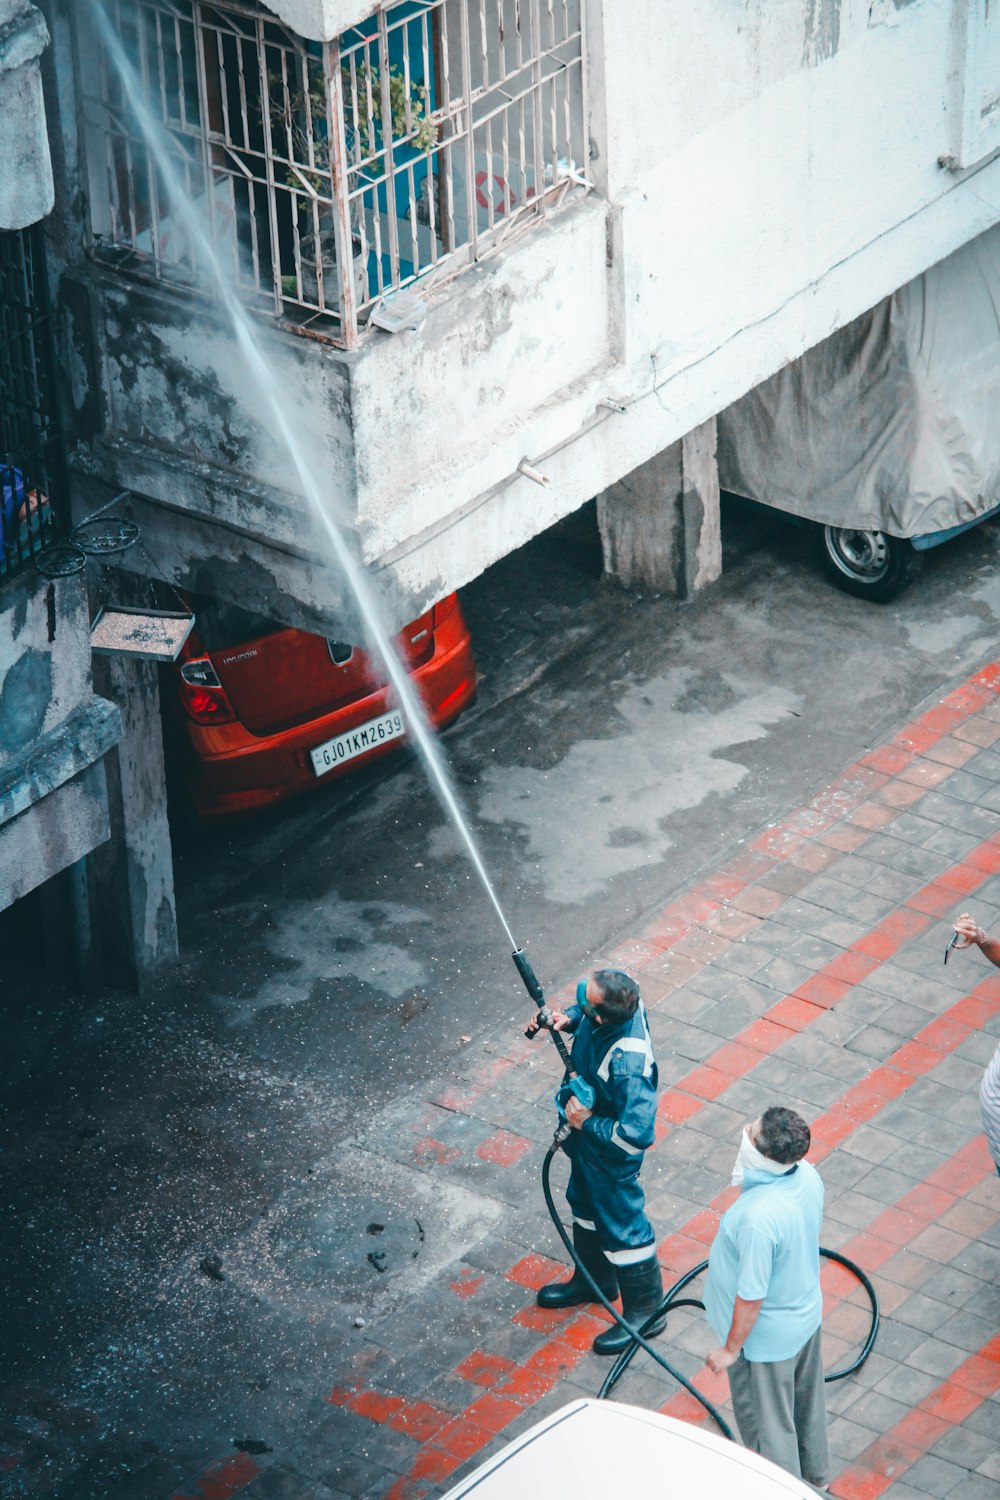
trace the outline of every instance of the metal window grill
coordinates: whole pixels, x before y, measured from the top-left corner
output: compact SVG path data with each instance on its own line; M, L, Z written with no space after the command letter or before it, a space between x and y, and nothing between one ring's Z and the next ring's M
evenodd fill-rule
M62 438L57 416L54 354L42 231L38 225L22 230L0 232L0 586L60 537L66 510L66 481Z
M328 332L349 347L375 301L430 274L438 281L495 248L517 225L536 218L584 181L586 110L582 0L407 0L382 6L366 21L327 45L302 40L259 5L188 0L104 0L163 130L188 195L200 206L212 244L242 291L264 311ZM97 47L96 90L86 100L93 182L94 224L97 249L145 263L164 281L187 284L200 279L197 248L175 226L161 174L128 105L121 81Z

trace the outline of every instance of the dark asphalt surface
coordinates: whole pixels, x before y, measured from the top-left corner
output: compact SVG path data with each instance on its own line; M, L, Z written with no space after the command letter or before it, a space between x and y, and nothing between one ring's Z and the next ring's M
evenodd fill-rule
M401 1257L410 1254L404 1190L352 1167L344 1144L403 1089L437 1073L492 1027L520 1024L529 1010L496 918L411 755L239 827L178 832L176 864L182 967L144 1003L112 992L77 998L41 976L37 956L43 937L25 909L0 918L8 1047L4 1078L2 1251L8 1279L0 1450L0 1496L128 1497L129 1473L169 1446L173 1465L203 1452L207 1432L253 1442L264 1417L309 1435L309 1403L346 1315L378 1296L378 1270L353 1270L372 1217L382 1213ZM1000 530L984 526L929 557L923 580L893 606L865 606L835 591L820 577L810 534L731 503L725 510L726 571L721 583L691 603L629 597L602 581L592 509L497 566L463 593L482 674L479 704L443 737L456 782L509 922L548 986L590 969L621 935L755 830L796 804L986 656L1000 635ZM446 1225L475 1215L458 1197L426 1208ZM253 1320L228 1280L233 1264L253 1287Z

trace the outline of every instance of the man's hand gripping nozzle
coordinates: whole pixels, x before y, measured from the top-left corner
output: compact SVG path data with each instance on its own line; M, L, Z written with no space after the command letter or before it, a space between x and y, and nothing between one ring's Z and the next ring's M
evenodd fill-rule
M525 1029L525 1036L532 1040L542 1029L547 1030L567 1071L567 1078L555 1096L559 1120L553 1141L560 1145L568 1138L571 1129L565 1117L565 1102L570 1095L577 1097L586 1109L592 1109L595 1102L594 1089L576 1074L566 1045L553 1023L553 1013L546 1003L543 990L523 949L516 949L511 956L529 994L539 1008L534 1020Z

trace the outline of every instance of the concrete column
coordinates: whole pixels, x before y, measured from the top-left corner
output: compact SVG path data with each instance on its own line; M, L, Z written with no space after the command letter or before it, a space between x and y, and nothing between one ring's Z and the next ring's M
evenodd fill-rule
M673 594L683 600L721 575L721 539L718 472L716 458L716 421L713 417L598 496L597 511L606 571L626 588Z
M0 0L0 229L20 229L38 221L51 211L55 199L39 58L49 43L49 33L42 12L26 0Z
M165 967L175 960L178 953L171 845L167 819L157 663L120 656L94 657L94 688L119 706L124 726L123 739L106 757L111 841L89 856L91 916L99 935L106 976L111 982L142 993Z

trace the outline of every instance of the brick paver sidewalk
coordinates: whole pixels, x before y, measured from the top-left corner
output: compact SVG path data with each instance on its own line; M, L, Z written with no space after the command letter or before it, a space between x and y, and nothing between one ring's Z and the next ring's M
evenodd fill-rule
M828 1187L823 1242L861 1263L877 1284L884 1320L875 1352L858 1375L828 1387L836 1494L846 1500L995 1497L1000 1490L1000 1185L979 1130L978 1080L1000 1037L1000 975L975 951L941 964L951 918L968 905L995 931L1000 920L1000 670L993 663L680 898L614 952L593 957L636 973L648 1007L663 1083L657 1144L643 1173L667 1283L704 1258L723 1207L742 1123L771 1101L791 1104L813 1121L813 1152ZM347 1367L332 1369L317 1435L330 1460L318 1484L242 1453L207 1467L174 1497L412 1500L441 1492L466 1468L551 1410L580 1395L595 1395L609 1366L588 1351L602 1320L589 1309L547 1313L534 1306L533 1289L560 1269L559 1246L541 1200L537 1171L552 1132L557 1059L544 1038L528 1045L514 1031L468 1051L462 1077L405 1102L375 1123L364 1142L379 1153L504 1204L502 1224L404 1310L359 1330ZM827 1364L843 1364L867 1331L866 1301L854 1279L831 1266L825 1272ZM726 1412L725 1385L703 1368L710 1337L699 1313L673 1313L659 1347ZM621 1398L700 1422L706 1414L648 1359L638 1358L618 1389Z

